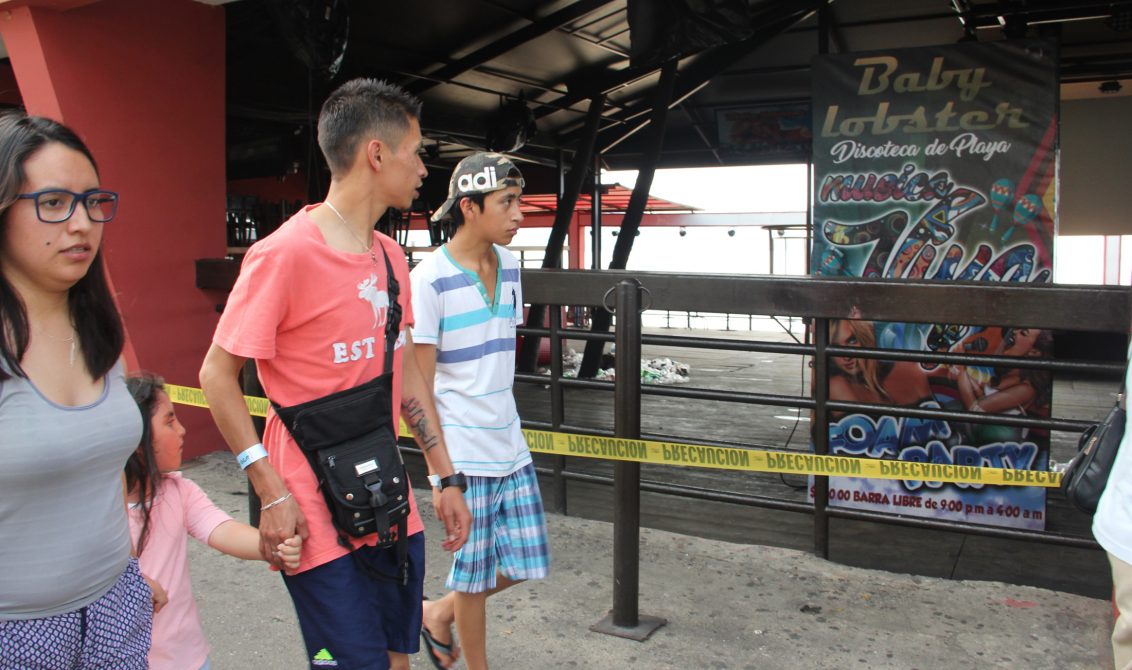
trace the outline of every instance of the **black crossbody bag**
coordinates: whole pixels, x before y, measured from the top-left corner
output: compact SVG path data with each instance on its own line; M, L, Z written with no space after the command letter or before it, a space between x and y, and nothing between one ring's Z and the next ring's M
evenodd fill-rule
M1101 496L1105 488L1123 438L1126 423L1125 394L1128 389L1123 389L1115 405L1103 421L1088 428L1080 438L1077 455L1071 460L1062 475L1061 489L1071 504L1078 509L1089 514L1095 514Z
M272 401L272 406L306 457L317 479L339 537L339 544L352 550L348 537L362 537L377 533L379 547L397 549L398 575L388 575L374 569L363 561L357 561L363 571L375 578L407 583L407 527L410 491L402 457L397 445L397 416L393 411L393 359L400 328L401 308L398 302L399 286L387 254L382 248L388 275L389 306L385 331L383 374L364 384L296 405L281 407Z

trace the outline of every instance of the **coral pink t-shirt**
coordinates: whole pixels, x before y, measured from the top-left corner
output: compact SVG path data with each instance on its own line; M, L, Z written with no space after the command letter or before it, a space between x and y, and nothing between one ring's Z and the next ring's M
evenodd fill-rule
M392 238L373 232L375 261L369 253L347 253L328 246L309 214L314 204L298 212L279 229L249 248L212 341L232 355L256 359L259 378L268 397L282 407L297 404L363 384L383 373L385 325L389 302L386 265L380 251L384 248L399 283L398 303L402 306L401 333L394 355L393 418L400 416L400 381L403 335L413 323L408 268L402 249ZM336 541L338 536L313 471L286 428L272 410L268 415L263 438L269 461L297 501L308 523L310 535L303 545L298 573L313 568L349 553ZM410 496L409 535L423 530L414 497ZM375 543L375 535L352 540L355 546Z
M139 558L141 572L162 585L168 595L168 603L153 617L152 644L148 657L150 670L182 670L200 668L209 655L209 646L204 636L197 607L192 592L187 553L187 538L189 534L206 545L211 534L219 525L232 520L229 515L215 506L195 483L176 472L165 475L150 510L150 523L146 543ZM131 504L129 516L131 538L136 547L140 535L143 518L141 508Z

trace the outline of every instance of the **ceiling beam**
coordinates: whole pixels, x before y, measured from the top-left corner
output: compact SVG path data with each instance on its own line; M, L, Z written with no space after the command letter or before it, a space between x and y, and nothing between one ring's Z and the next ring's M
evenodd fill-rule
M825 0L811 0L801 3L790 0L776 5L751 21L758 26L754 34L746 40L720 46L704 53L678 74L675 93L671 99L671 105L680 104L708 84L711 79L790 27L812 15ZM626 122L646 114L651 106L647 92L643 95L644 101L632 106L626 105L625 113L617 117ZM650 120L646 119L637 125L632 125L627 129L621 128L622 133L603 146L602 154L647 126ZM602 130L606 133L617 126L612 126Z
M429 79L410 86L410 90L418 95L461 74L486 63L536 38L560 28L613 1L614 0L582 0L550 14L451 63L444 65L428 74Z

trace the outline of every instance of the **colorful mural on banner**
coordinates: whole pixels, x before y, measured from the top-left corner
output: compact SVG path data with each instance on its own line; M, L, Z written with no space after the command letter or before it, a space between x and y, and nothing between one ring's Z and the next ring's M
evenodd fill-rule
M718 131L718 150L722 159L729 163L749 164L753 161L766 162L777 160L790 160L805 161L812 151L810 103L774 103L754 107L721 109L716 111L716 123Z
M1042 41L945 45L941 47L818 56L813 67L814 224L811 266L818 275L919 279L1050 282L1052 272L1052 241L1055 233L1058 154L1057 73L1054 46ZM831 364L830 399L1049 417L1051 381L1046 373L986 366L945 366L836 357ZM852 414L831 416L830 454L886 459L1043 470L1048 468L1049 432L960 422ZM835 505L984 524L1044 529L1045 489L1014 488L932 482L830 478L830 502ZM831 339L836 345L1043 357L1052 353L1050 332L976 325L883 323L847 319L831 324Z

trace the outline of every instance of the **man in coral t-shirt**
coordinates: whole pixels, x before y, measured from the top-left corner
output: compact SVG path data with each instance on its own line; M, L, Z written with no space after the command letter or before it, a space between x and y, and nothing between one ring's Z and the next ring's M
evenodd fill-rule
M304 537L300 568L283 576L296 609L312 667L409 670L408 654L418 652L424 565L423 526L410 495L408 584L374 579L357 563L364 561L380 573L390 574L396 565L395 549L376 548L376 534L354 540L352 552L341 546L313 471L283 423L271 412L260 445L237 380L246 359L255 359L265 393L280 406L297 404L360 385L383 373L385 336L389 299L386 257L390 260L398 283L403 316L393 362L394 405L412 429L432 471L452 482L441 494L437 510L448 534L440 546L454 552L466 541L471 519L442 435L430 389L412 354L410 285L405 258L396 242L372 228L388 207L409 208L427 172L420 158L419 101L395 86L369 79L357 79L340 86L324 103L318 122L318 140L333 177L325 202L305 208L248 251L201 370L201 384L217 424L263 503L260 531L266 554L296 531Z

